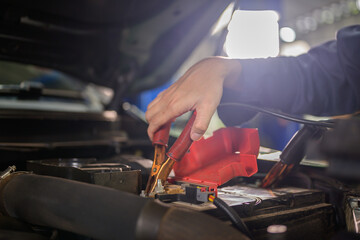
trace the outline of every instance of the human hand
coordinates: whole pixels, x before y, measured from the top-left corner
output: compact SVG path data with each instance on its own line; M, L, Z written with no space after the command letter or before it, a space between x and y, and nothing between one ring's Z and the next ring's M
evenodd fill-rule
M200 139L207 129L210 122L211 118L220 102L222 95L225 80L227 86L234 85L240 75L241 67L238 60L221 57L212 57L202 60L193 66L176 82L167 89L160 93L148 106L146 114L146 118L149 124L148 133L151 141L156 130L166 123L189 111L196 110L197 114L195 121L191 130L191 139L194 141Z

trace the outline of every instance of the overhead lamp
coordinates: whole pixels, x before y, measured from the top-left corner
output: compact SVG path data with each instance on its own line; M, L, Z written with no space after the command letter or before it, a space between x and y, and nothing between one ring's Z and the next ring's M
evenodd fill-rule
M276 11L252 11L236 10L234 13L228 27L229 31L224 46L226 52L229 57L242 59L247 58L259 58L274 57L278 55L279 51L279 28L278 24L279 16Z

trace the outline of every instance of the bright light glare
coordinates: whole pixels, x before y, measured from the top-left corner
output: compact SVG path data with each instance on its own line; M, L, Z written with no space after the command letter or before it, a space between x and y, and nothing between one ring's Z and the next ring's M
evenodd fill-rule
M296 41L292 43L284 44L281 48L281 50L280 55L285 56L297 56L306 53L310 48L309 44L307 42L303 41Z
M291 28L287 27L284 27L280 29L280 38L285 42L291 42L295 41L296 37L296 35L295 31Z
M225 42L225 50L228 56L234 58L239 58L243 59L248 58L259 58L274 57L278 55L279 51L279 38L278 34L279 30L278 22L279 16L275 11L248 11L236 10L234 13L228 27L229 32Z
M228 6L224 11L217 22L212 31L211 35L215 35L216 34L226 27L229 23L231 19L232 14L234 9L234 3L232 3L228 5Z
M358 0L356 1L356 5L357 7L359 11L360 9L360 0Z

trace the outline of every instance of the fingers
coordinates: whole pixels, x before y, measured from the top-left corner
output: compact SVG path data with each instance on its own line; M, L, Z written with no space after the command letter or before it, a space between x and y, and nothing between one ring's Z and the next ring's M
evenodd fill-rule
M188 105L193 101L186 98L187 93L183 91L176 91L177 86L181 79L176 83L175 83L165 90L158 95L148 106L147 112L146 112L145 116L149 124L147 133L152 141L153 136L157 129L158 129L163 125L173 120L184 113L191 110L192 105Z
M212 117L215 112L216 108L216 106L206 105L205 106L201 106L197 107L196 112L197 110L197 115L194 123L192 128L190 136L193 141L197 141L198 140L203 136L207 129L210 123Z
M211 119L221 99L224 79L227 75L228 69L227 64L228 60L221 58L209 58L198 63L193 66L176 82L167 89L158 95L149 105L146 114L146 118L149 124L148 131L148 135L152 141L155 131L163 125L186 112L193 110L197 110L197 116L191 131L191 136L192 140L196 140L200 139L207 129Z
M151 102L150 103L147 107L147 111L148 110L159 102L162 97L164 93L164 91L163 91L159 93L155 99Z
M164 99L158 101L148 109L145 116L149 124L148 129L147 131L150 138L152 141L154 133L160 128L160 127L176 118L177 117L190 110L190 106L186 106L187 103L183 101L175 101L178 102L174 104L173 101L168 101L168 99Z
M157 115L159 116L153 119L155 120L148 120L150 123L147 131L149 136L152 141L153 139L154 133L162 126L168 122L172 120L171 116L168 115L168 113L162 113Z

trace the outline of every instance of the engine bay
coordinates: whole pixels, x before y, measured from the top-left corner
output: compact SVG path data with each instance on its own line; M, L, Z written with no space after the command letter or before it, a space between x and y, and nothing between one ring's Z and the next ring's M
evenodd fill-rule
M357 232L357 193L352 181L342 175L340 171L330 171L329 163L332 157L325 161L306 159L274 187L262 189L261 182L270 169L279 161L280 152L261 147L258 155L259 143L256 129L226 128L214 132L213 136L194 143L181 162L177 162L173 172L164 185L159 179L153 196L145 196L144 191L151 171L153 148L151 144L122 134L118 116L104 113L102 117L98 115L68 119L64 114L41 114L41 112L29 112L25 115L10 110L6 117L1 118L5 142L1 142L1 151L9 161L2 164L3 171L1 175L2 219L6 226L2 230L15 237L20 236L34 237L35 239L114 239L118 234L126 239L143 239L150 227L158 229L152 239L189 239L196 235L198 239L211 236L217 239L236 239L240 236L244 239L330 239L343 230L352 228ZM134 220L130 228L137 228L135 236L123 226L111 230L106 228L107 222L96 221L96 228L103 229L94 233L87 221L95 215L100 219L114 217L124 211ZM199 225L192 229L197 224L183 221L192 217L193 213L202 213L205 221L214 218L222 224L220 232L205 231L205 235L199 237ZM349 129L345 126L351 125L353 130L358 124L358 120L341 120L333 130L327 132L321 137L322 148L317 147L317 152L327 146L328 142L336 141L332 136ZM156 226L155 221L163 210L156 208L176 209L190 215L180 221L176 217L165 224L170 228L163 231L160 223ZM60 131L54 139L50 138L45 142L28 141L26 134L31 134L33 139L44 139L47 125L54 131ZM160 205L151 207L140 214L135 211L140 205L128 206L129 201L133 204L138 201ZM16 125L16 131L4 123L25 120L27 126ZM90 136L101 136L105 131L110 139L94 142ZM106 195L115 192L126 195L111 199ZM106 206L107 210L101 211L109 201L120 202L115 206ZM185 224L188 230L178 234L181 224ZM118 222L126 221L127 217L118 216ZM62 202L60 207L52 202L56 200ZM6 135L6 131L13 136L14 142ZM79 219L73 220L66 218L74 215ZM136 155L140 151L149 158ZM53 122L60 127L55 130L52 126ZM71 139L65 132L71 129ZM28 179L26 185L20 178ZM87 201L84 212L82 205ZM214 199L220 199L216 206ZM96 191L104 191L103 196ZM234 232L223 231L229 228ZM73 128L77 123L79 128Z
M203 138L194 142L190 138L190 130L195 118L196 109L179 117L172 123L167 123L161 136L152 142L147 134L148 125L144 112L151 101L162 91L178 80L195 63L214 56L244 59L230 54L231 45L227 41L233 29L248 30L239 36L257 35L247 44L236 44L251 52L270 49L270 55L249 58L288 57L295 59L286 50L300 50L302 55L328 35L332 35L341 27L359 23L360 4L357 0L331 1L316 0L306 3L297 1L173 0L110 0L92 1L0 0L0 239L66 240L117 239L141 240L232 239L276 240L293 239L359 239L360 227L360 147L360 129L359 112L344 116L330 117L294 115L272 109L271 104L244 103L227 97L237 99L240 93L228 87L229 96L224 96L213 119L224 113L231 117L209 127ZM344 113L343 99L353 107L357 104L348 96L323 103L310 98L316 93L310 89L303 100L319 107L338 101L339 112ZM243 96L259 93L269 97L266 88L273 85L270 81L250 89L255 92L240 92ZM285 99L295 97L280 88L283 98L271 99L279 105ZM285 144L266 144L269 137L287 139ZM292 78L298 77L299 71L292 72L279 65ZM274 49L256 41L268 38ZM270 125L271 134L265 134L266 123ZM240 22L240 27L235 27L233 20ZM300 102L299 97L294 100L295 105ZM263 19L260 12L269 17ZM257 23L262 19L264 27Z

